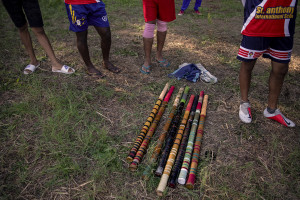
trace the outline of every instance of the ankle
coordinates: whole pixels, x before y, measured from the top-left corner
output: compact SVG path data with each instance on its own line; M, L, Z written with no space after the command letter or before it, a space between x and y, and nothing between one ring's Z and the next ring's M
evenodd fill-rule
M275 112L277 108L275 108L273 109L268 106L267 109L267 111L271 114L275 113Z
M63 64L57 63L53 64L52 65L52 69L61 69L63 66Z
M54 59L51 60L51 65L55 67L62 66L62 64L58 61L60 60Z
M146 67L151 65L151 62L145 61L143 65L146 66Z
M250 103L250 102L251 101L247 100L246 101L241 99L240 102L240 104L247 103L251 104Z
M36 66L40 63L38 60L33 60L29 63Z
M156 56L156 60L162 60L163 58L163 56Z
M106 64L110 63L109 59L103 59L103 63Z

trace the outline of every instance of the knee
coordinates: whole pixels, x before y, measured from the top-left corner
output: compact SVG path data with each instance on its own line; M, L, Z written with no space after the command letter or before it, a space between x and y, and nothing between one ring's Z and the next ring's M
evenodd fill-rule
M88 42L83 38L77 37L77 42L76 40L77 46L77 48L80 48L86 44Z
M28 24L27 23L21 27L18 28L19 32L28 32Z
M155 24L149 23L145 23L145 27L143 35L144 38L153 38L154 36L154 34Z
M247 62L243 61L241 64L241 71L244 71L248 73L251 73L255 65L256 61L255 60L253 61Z
M78 48L80 48L84 46L87 46L87 33L88 35L87 31L82 31L84 32L76 32L76 43Z
M111 39L111 33L109 28L108 30L104 31L103 35L102 36L103 38L102 39L106 41L110 41Z
M278 63L274 65L273 65L272 69L272 73L276 75L277 76L285 76L287 74L289 66L287 63Z
M161 21L162 20L157 20L157 31L162 32L166 32L167 30L167 22Z
M45 35L45 32L43 27L33 27L32 30L33 31L35 35L39 36L40 35Z

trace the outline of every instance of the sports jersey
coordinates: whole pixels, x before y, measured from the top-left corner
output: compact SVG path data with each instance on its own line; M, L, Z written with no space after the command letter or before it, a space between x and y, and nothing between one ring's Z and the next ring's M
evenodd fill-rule
M102 0L65 0L65 3L75 5L82 4L86 4L97 3L101 1Z
M244 24L241 33L246 36L263 37L286 37L293 36L295 29L295 21L297 13L297 6L298 0L242 0L244 7Z

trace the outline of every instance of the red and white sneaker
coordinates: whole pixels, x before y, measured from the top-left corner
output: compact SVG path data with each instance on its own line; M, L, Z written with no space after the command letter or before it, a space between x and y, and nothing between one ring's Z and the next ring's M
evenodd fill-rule
M251 107L249 102L247 102L240 104L239 115L239 116L242 122L243 121L245 123L251 123L252 121Z
M200 10L195 10L194 13L198 15L203 15L198 11Z
M185 13L184 12L183 10L179 10L181 11L177 14L180 16L181 16Z
M270 118L268 119L272 119L286 126L287 127L295 127L295 123L290 120L283 115L280 111L279 109L275 109L277 110L273 113L272 114L267 111L267 108L266 108L263 113L265 117Z

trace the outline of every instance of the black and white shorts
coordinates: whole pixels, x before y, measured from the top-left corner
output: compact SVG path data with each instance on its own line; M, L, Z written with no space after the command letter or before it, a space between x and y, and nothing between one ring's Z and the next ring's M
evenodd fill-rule
M41 13L38 0L2 0L3 4L10 16L15 26L19 28L25 25L27 21L27 19L30 26L31 27L43 27L43 22ZM25 17L26 14L26 19Z

